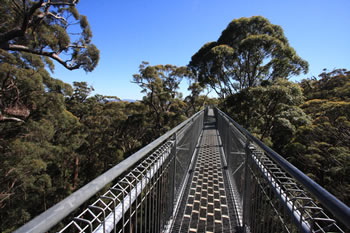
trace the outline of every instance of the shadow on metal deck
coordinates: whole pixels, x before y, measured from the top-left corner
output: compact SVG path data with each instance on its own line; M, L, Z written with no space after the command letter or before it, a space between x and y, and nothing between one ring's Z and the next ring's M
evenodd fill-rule
M234 216L232 196L226 186L227 182L225 175L224 166L222 161L223 155L222 145L220 144L219 135L216 125L216 120L212 109L210 109L206 120L204 126L201 137L200 144L197 151L195 165L191 172L192 174L186 188L186 193L182 199L180 208L175 218L175 222L171 232L235 232L236 220Z

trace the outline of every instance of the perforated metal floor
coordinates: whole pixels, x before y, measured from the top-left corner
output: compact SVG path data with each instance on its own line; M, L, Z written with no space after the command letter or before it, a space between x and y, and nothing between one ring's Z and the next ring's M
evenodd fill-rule
M209 111L209 120L204 128L201 143L198 151L198 155L191 182L188 185L189 190L184 199L176 220L175 227L173 227L172 232L234 232L232 220L230 218L229 207L227 192L224 179L220 152L221 154L217 131L215 127L215 120L213 116L210 117L213 113Z

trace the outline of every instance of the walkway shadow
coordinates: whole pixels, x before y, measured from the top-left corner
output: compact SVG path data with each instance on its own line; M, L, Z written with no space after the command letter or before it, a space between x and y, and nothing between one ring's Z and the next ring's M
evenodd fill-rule
M213 116L208 116L205 121L204 124L204 129L202 130L206 130L215 129L217 128L216 123L216 118Z

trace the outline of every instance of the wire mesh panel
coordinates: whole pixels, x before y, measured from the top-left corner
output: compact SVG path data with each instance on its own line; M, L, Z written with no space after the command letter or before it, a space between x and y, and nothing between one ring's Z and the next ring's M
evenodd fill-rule
M161 227L169 216L169 212L167 210L172 208L172 202L169 202L173 196L173 184L171 170L171 164L174 157L170 155L175 141L172 140L165 143L128 173L97 200L80 214L64 228L59 232L112 232L148 232L159 232Z
M178 189L179 188L190 163L191 159L203 122L203 114L176 133L157 149L153 153L148 156L104 194L96 201L75 218L65 227L59 232L148 232L161 232L164 228L172 215Z
M350 214L350 209L333 196L280 156L257 139L222 112L216 108L218 123L218 128L222 139L230 176L230 180L236 200L236 208L237 214L241 221L241 230L247 232L349 232Z

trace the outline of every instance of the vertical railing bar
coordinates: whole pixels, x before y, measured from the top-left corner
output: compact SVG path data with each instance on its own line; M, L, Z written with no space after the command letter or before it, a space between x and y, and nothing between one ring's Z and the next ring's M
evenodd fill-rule
M84 222L89 224L90 228L90 233L92 233L93 229L92 223L89 221L88 220L75 217L74 219L75 221L79 221Z
M156 232L157 232L158 218L158 186L158 182L159 170L157 166L157 171L155 172L154 181L154 193L153 200L154 206L153 211L154 219L153 223L154 223L153 227L154 227L153 231ZM158 163L155 164L158 166Z
M257 198L257 210L261 211L262 210L261 205L262 207L262 201L263 195L262 197L263 189L263 181L259 180L260 177L258 177L258 186L260 190L259 190ZM255 213L255 218L256 220L258 225L256 226L258 230L259 233L262 231L263 221L262 223L263 216L259 215L260 214Z
M143 179L141 179L141 191L142 189L140 196L140 205L141 203L140 210L140 230L141 230L140 232L142 233L143 231L143 204L144 206L143 196L144 188L143 183ZM144 175L141 170L141 175L144 176Z
M129 232L133 232L132 229L132 209L133 211L131 199L133 198L131 198L132 192L131 194L132 190L132 183L130 183L130 182L127 178L127 180L129 183L129 194L128 192L129 198L129 211L128 209L129 213Z
M175 199L176 192L177 190L175 186L176 180L176 167L177 149L177 134L174 134L173 136L174 140L174 144L172 150L173 164L173 168L172 173L173 171L172 183L171 188L172 186L172 195L173 203L171 212L173 212L173 209L176 203L176 197ZM190 148L190 145L189 146Z
M157 230L159 233L160 229L160 218L161 214L160 210L161 200L160 189L162 177L161 171L162 173L162 166L160 166L157 172L159 173L158 176L157 187L158 185L157 190L157 213L158 217L157 222Z
M249 176L250 178L249 171L249 166L248 168L249 159L248 161L250 151L248 147L249 147L250 143L249 139L248 141L247 139L245 148L246 152L246 157L245 172L245 176L244 174L245 180L245 185L243 197L243 209L246 210L247 210L249 205L248 192L251 190L248 190L250 185L248 182ZM249 213L246 212L248 211L244 211L243 220L243 225L244 227L247 223L247 220Z
M114 225L113 229L114 233L116 233L116 218L115 220L116 216L115 214L116 208L116 203L115 198L114 198L107 196L103 196L105 195L101 196L101 198L103 198L107 199L112 200L113 204L113 227ZM112 192L111 194L114 196L114 195Z
M147 229L149 221L148 220L148 208L149 210L148 204L149 190L150 182L148 182L145 187L146 188L145 197L145 232L148 232ZM148 179L150 178L146 176L147 180Z
M270 216L274 216L271 214L273 213L271 205L273 204L272 201L273 200L272 195L273 195L272 190L273 189L269 188L268 193L269 198L268 209L268 213L272 215ZM269 225L267 233L268 232L272 232L271 229L273 220L272 222L272 218L269 218Z
M105 210L101 207L97 206L89 205L89 208L100 210L103 214L103 222L102 220L103 224L103 232L105 233Z
M159 165L159 163L158 163L159 167L158 165L157 174L158 173L156 177L157 177L157 183L156 194L157 198L156 199L157 212L156 229L158 233L159 231L159 229L160 225L159 227L160 223L159 225L160 214L159 210L160 204L160 198L159 194L160 194L159 188L161 180L161 172L162 166Z
M137 214L138 202L137 200L138 196L137 187L135 190L135 197L136 195L135 202L135 232L137 232ZM132 175L137 182L138 183L139 181L138 177L134 175L136 174L132 173ZM137 183L135 186L136 188ZM142 176L141 179L142 181Z
M125 208L124 201L122 201L122 211L123 215L122 220L122 232L124 233L125 231ZM123 196L122 200L126 199L125 198L125 194L123 189L122 194L122 198Z
M153 229L153 212L152 210L154 209L153 200L154 200L153 195L154 189L153 191L154 185L153 180L154 182L154 175L150 180L151 187L150 188L150 194L149 198L150 204L149 212L150 224L150 231L148 232L154 232L152 231ZM152 167L151 169L153 169Z
M159 226L161 230L163 225L164 226L163 222L163 218L166 213L164 211L164 205L163 200L164 202L164 196L166 196L164 185L165 178L166 174L167 164L165 164L165 159L163 156L163 160L161 168L161 177L160 194L160 219ZM170 152L169 154L171 154L171 149Z

